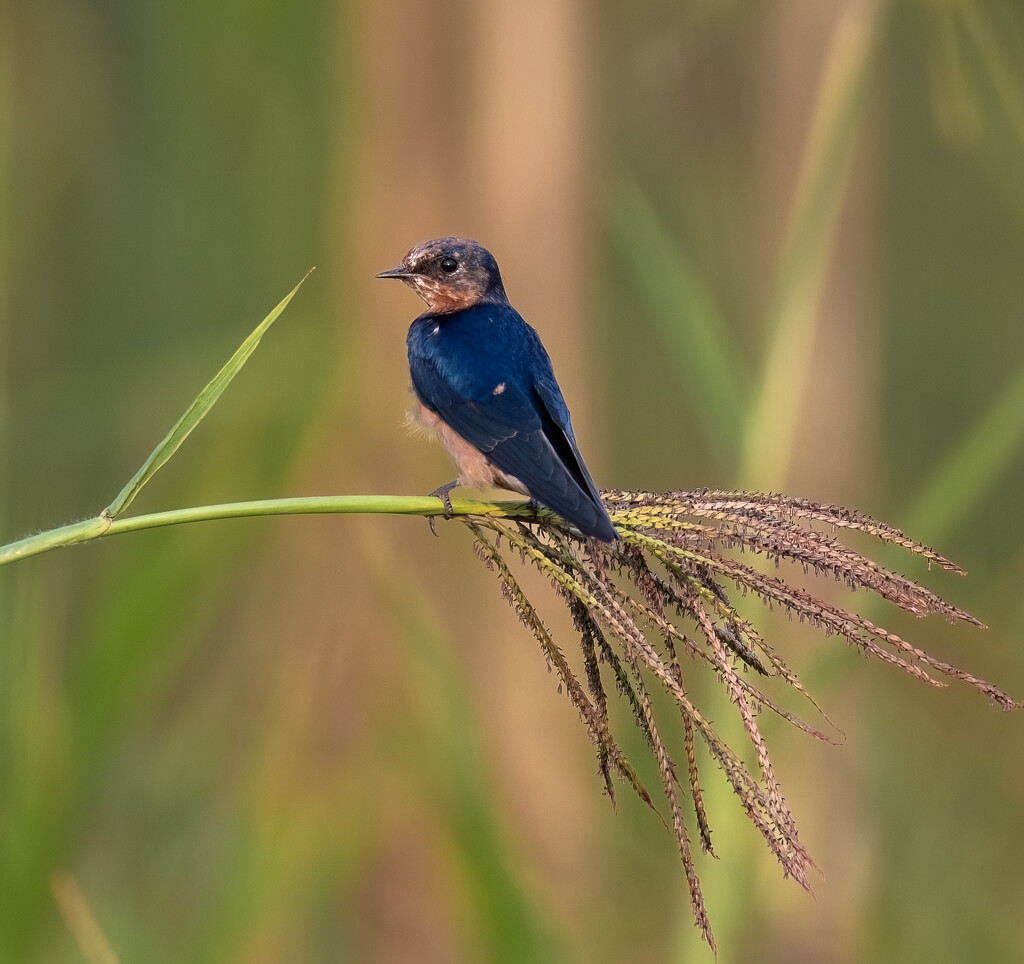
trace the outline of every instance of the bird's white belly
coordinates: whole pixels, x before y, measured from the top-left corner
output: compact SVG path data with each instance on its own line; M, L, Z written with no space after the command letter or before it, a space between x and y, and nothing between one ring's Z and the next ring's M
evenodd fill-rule
M503 472L490 463L486 456L458 434L435 413L419 402L413 418L423 427L434 431L457 467L461 484L476 488L498 487L529 495L527 488L520 480Z

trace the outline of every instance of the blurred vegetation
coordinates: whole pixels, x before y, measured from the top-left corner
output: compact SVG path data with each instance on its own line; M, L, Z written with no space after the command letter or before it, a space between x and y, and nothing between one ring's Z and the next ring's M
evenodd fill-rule
M310 265L320 268L215 409L137 502L138 511L282 495L430 491L450 473L442 451L405 436L404 332L418 305L372 281L415 241L451 232L475 236L497 253L511 297L548 343L593 472L601 485L658 489L746 485L853 505L900 526L969 569L967 580L916 574L990 625L986 632L892 619L896 631L1020 696L1024 689L1024 510L1018 483L1024 464L1024 12L1010 0L792 3L576 4L140 3L11 0L0 16L0 542L98 512L227 356ZM78 962L88 950L89 916L121 961L704 960L672 841L639 803L608 807L575 714L458 529L391 517L226 521L144 533L25 561L0 574L0 959ZM725 782L708 773L705 801L721 860L697 863L722 960L1021 960L1022 722L964 691L933 691L781 623L786 656L848 738L829 748L765 721L779 779L822 878L810 900L763 851ZM552 621L553 638L569 649L570 625Z

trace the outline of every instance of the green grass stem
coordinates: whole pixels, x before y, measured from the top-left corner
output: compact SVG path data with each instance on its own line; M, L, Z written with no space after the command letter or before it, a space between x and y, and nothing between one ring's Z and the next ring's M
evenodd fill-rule
M62 547L73 545L120 533L187 523L224 519L282 515L325 514L385 514L439 516L443 515L443 504L439 498L427 496L348 495L273 499L190 507L122 518L112 518L105 514L33 535L0 547L0 566ZM453 515L514 515L527 510L529 504L524 502L492 502L458 499L451 499Z

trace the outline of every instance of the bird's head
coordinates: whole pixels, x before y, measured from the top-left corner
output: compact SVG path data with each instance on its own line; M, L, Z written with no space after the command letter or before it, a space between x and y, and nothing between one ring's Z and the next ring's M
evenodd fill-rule
M423 299L432 312L447 313L471 307L482 301L495 300L502 302L506 300L498 265L492 255L483 246L469 239L454 237L447 237L421 243L411 249L397 268L379 273L377 278L394 278L404 281Z

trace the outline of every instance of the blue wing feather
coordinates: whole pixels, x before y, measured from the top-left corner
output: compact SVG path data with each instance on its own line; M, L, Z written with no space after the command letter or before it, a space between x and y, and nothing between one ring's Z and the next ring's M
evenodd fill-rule
M616 536L599 495L578 451L567 407L553 375L551 363L535 331L508 305L483 304L451 315L423 315L413 323L408 336L409 360L414 390L421 401L457 433L480 451L501 471L522 481L533 498L565 517L585 533L609 540Z

